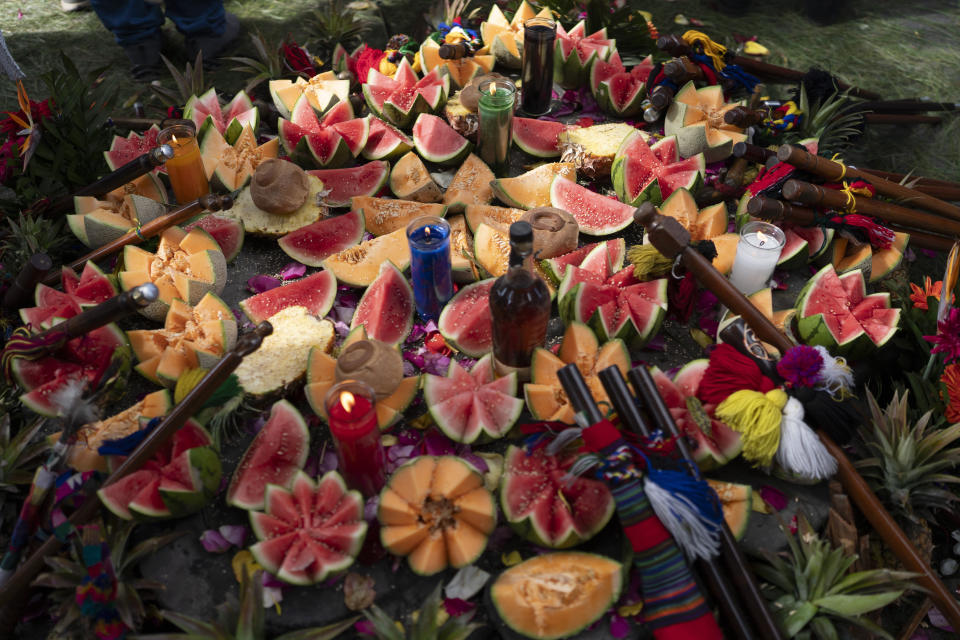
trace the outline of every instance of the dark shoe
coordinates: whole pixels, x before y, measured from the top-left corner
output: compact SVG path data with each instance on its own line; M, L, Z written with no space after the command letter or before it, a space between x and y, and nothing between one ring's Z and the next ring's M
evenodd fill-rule
M236 15L228 12L225 15L225 22L224 31L218 35L199 35L187 40L187 47L190 59L195 58L198 52L202 52L204 68L215 66L217 59L227 46L236 39L240 31L240 23Z
M159 33L144 40L122 47L131 63L133 77L139 81L148 81L159 78L161 74L161 52L162 40Z

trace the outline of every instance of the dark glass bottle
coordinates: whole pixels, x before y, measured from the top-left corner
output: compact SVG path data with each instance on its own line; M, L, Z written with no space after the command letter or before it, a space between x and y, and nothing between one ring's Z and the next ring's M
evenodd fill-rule
M535 348L544 345L551 308L551 301L546 283L525 264L533 251L533 229L529 223L522 221L511 224L510 237L511 250L508 271L497 279L491 291L489 300L492 319L493 352L498 373L504 375L516 370L521 379L528 379L532 353Z

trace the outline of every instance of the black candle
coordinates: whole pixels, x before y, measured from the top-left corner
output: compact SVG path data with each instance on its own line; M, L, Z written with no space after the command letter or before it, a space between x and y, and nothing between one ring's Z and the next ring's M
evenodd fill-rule
M524 41L522 71L522 87L521 108L527 115L540 116L549 112L552 97L554 57L554 46L556 34L556 23L548 18L536 17L524 22Z

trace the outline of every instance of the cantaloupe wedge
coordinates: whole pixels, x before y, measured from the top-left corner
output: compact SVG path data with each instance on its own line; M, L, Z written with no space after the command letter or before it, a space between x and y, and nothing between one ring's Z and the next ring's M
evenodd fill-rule
M739 242L739 234L733 233L727 233L711 238L717 251L717 255L713 260L712 265L719 271L725 275L727 275L731 272L736 253L737 246Z
M485 46L493 56L499 66L510 68L520 68L522 60L523 26L526 21L534 17L540 17L553 18L548 9L542 9L538 14L527 1L523 0L511 20L507 21L505 16L497 5L493 5L486 21L481 24L481 37Z
M453 456L421 456L402 466L392 475L380 496L378 516L381 526L381 542L388 551L399 556L406 556L411 570L422 575L433 575L449 567L460 568L471 564L481 555L496 524L496 507L491 493L485 488L482 476L466 460Z
M508 231L501 231L485 223L481 223L474 234L473 254L483 277L499 277L507 272L509 265L510 244ZM556 290L551 280L543 270L539 261L535 261L531 259L531 267L535 273L541 277L547 285L552 299L556 295Z
M245 126L234 143L230 145L215 127L210 127L200 146L205 171L208 179L215 190L232 192L246 185L250 180L255 170L265 160L278 157L279 139L274 138L258 146L255 135L249 126Z
M493 68L495 57L489 54L477 54L455 60L442 59L439 54L440 44L431 38L427 38L421 46L420 51L421 64L425 75L434 69L439 68L441 73L448 75L454 88L461 88L467 86L474 77L490 72Z
M548 163L535 168L517 177L496 179L491 182L494 195L501 201L511 207L526 209L542 206L551 206L550 189L554 178L559 176L576 181L576 168L574 163L560 163Z
M887 276L899 266L902 261L903 254L909 242L909 234L894 231L895 239L890 248L876 250L869 244L858 245L850 242L847 238L837 235L831 248L831 262L839 275L859 268L870 282L876 282Z
M508 232L510 224L519 220L524 213L524 209L486 205L468 205L464 211L466 222L471 232L475 233L480 224L483 223L503 232Z
M675 218L690 232L692 242L707 240L726 233L728 226L727 210L724 203L720 203L698 210L695 200L691 193L685 188L680 188L673 192L663 203L659 209L661 214Z
M390 188L397 199L426 203L437 203L443 198L443 192L433 179L423 162L413 150L398 159L391 171L389 181Z
M232 311L219 297L208 292L195 307L190 307L177 298L172 301L162 329L128 331L127 336L139 363L135 368L141 375L158 384L173 388L183 372L199 367L209 369L235 344L237 335L237 323Z
M310 106L321 115L339 102L348 100L350 91L350 80L340 80L333 71L326 71L315 76L309 80L299 77L294 81L286 79L270 80L269 85L269 90L274 103L281 117L289 118L294 106L301 95L307 94Z
M341 284L361 288L369 286L376 278L381 264L388 260L402 271L408 268L411 260L410 251L405 229L402 227L390 233L362 242L329 257L322 262L322 266L333 273Z
M747 140L742 128L724 122L724 114L741 103L724 103L722 88L718 84L697 89L692 81L681 88L667 112L664 123L665 135L676 135L679 152L685 159L702 152L707 163L723 160L731 154L733 144Z
M486 164L476 155L470 154L457 171L443 196L442 202L448 206L448 211L452 213L462 212L468 205L489 205L494 196L490 184L496 177Z
M447 209L446 205L435 203L426 203L388 198L381 198L365 196L354 196L351 200L351 210L363 212L366 230L376 236L383 236L399 230L404 230L411 221L424 216L445 216Z
M473 237L467 226L464 215L457 215L447 218L451 228L450 246L451 258L451 264L455 280L460 283L472 282L478 278L478 272L474 265L473 248Z
M110 192L101 199L90 196L74 196L74 214L66 216L68 226L77 238L90 247L98 247L113 241L137 226L145 223L165 213L166 192L155 173L148 173Z
M121 288L125 291L148 282L155 284L159 291L158 299L139 312L154 321L164 321L173 300L178 299L190 306L195 305L209 292L220 294L226 282L226 262L222 251L210 234L200 228L194 228L188 233L175 226L167 229L161 234L157 252L151 253L135 245L125 245L123 255L123 269L118 276Z

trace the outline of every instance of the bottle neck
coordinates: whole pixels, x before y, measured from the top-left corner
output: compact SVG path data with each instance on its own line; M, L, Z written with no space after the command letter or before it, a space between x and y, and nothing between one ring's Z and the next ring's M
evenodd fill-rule
M512 247L509 258L509 268L524 267L525 262L529 255L529 252L519 250L515 247Z

